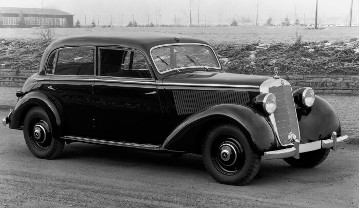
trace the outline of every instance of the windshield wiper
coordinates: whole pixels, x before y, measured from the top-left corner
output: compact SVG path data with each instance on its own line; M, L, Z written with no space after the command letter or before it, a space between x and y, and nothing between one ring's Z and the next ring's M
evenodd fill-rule
M197 65L199 65L199 63L197 62L192 58L188 55L184 55L194 64Z
M162 63L163 61L164 65L165 63L167 67L168 66L170 65L164 60L160 57L159 56L155 56L160 59Z

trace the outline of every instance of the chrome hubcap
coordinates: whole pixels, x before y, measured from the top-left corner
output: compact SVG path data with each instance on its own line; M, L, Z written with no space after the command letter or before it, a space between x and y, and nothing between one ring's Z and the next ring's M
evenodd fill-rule
M221 144L219 148L219 158L220 163L221 163L226 166L230 166L236 163L238 157L238 153L233 143L228 141Z
M47 137L47 133L44 127L40 124L36 124L34 127L33 132L33 138L34 138L36 142L41 143L45 142Z

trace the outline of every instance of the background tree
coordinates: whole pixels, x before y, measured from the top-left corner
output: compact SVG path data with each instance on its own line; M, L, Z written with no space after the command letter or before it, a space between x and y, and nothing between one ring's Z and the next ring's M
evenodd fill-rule
M238 22L235 20L233 20L230 25L233 26L238 26Z
M96 27L96 24L94 20L93 20L91 24L91 27Z
M19 15L19 19L18 26L21 27L26 27L26 24L25 19L22 12L20 12Z
M75 24L76 27L81 27L80 21L78 19Z
M290 26L290 21L288 17L286 17L282 23L282 26Z
M265 25L268 26L273 26L272 19L270 16L267 20Z
M300 22L298 18L296 19L294 24L297 26L300 25Z
M134 20L132 21L130 21L127 26L128 27L137 27L138 25L136 21Z

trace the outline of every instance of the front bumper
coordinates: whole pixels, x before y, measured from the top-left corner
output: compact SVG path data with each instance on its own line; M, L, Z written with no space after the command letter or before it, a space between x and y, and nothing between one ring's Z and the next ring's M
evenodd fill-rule
M299 154L302 153L308 152L324 148L330 148L334 150L334 152L337 148L337 144L342 142L346 140L348 140L348 136L346 135L338 137L337 136L336 132L333 132L330 139L322 140L317 141L303 144L299 144L299 141L294 142L294 146L289 148L272 151L264 152L262 159L280 159L284 158L293 157L298 159L299 158Z
M10 118L12 113L12 109L11 109L7 117L3 118L2 120L2 124L5 126L10 123Z

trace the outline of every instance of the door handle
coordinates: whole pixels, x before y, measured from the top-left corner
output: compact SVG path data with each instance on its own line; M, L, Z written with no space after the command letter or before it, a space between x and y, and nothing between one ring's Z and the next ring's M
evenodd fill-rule
M144 93L147 95L153 95L157 94L157 91L151 91L153 92Z

